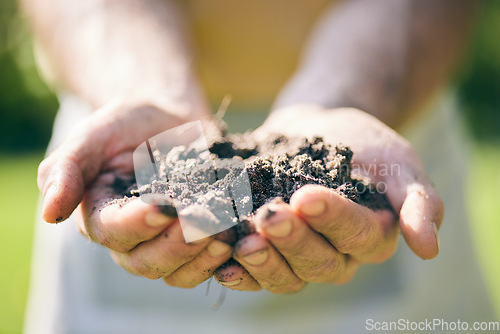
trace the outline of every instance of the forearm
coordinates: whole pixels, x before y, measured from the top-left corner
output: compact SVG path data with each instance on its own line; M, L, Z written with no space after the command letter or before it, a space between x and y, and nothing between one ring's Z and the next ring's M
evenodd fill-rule
M334 8L327 13L314 32L297 73L283 90L275 103L274 110L290 105L304 103L314 103L328 108L341 107L354 107L367 111L391 126L397 126L429 100L433 95L446 81L459 58L470 28L477 2L473 0L352 0Z
M44 53L49 61L50 69L60 87L81 97L95 107L99 106L115 98L141 99L153 96L162 97L168 104L199 111L207 108L195 78L180 11L167 0L92 0L78 1L56 0L24 0L24 6Z

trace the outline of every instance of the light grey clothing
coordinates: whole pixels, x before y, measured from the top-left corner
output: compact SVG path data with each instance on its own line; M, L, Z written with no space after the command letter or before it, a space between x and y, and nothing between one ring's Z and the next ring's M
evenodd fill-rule
M413 321L440 319L447 321L496 321L474 254L465 210L463 182L466 171L466 147L453 99L447 96L435 111L406 133L423 157L427 170L446 206L445 220L441 230L441 252L435 260L422 261L410 251L401 237L397 255L383 264L362 266L351 283L341 286L310 284L300 293L288 295L276 295L266 292L239 292L228 290L226 300L218 311L211 310L210 305L217 299L221 286L213 281L209 295L205 297L206 283L190 290L169 287L160 280L155 281L131 275L115 264L104 247L88 241L80 235L71 219L61 224L51 225L37 221L29 305L25 325L25 334L82 334L231 333L366 333L366 320L381 321L397 321L404 318ZM55 147L91 110L75 97L64 97L55 124L51 148Z

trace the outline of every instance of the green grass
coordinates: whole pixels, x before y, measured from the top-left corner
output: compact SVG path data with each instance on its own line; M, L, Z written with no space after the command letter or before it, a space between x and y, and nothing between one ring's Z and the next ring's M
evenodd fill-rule
M0 155L0 266L1 270L0 281L0 334L21 333L29 279L29 272L31 252L31 247L36 204L38 193L36 185L36 168L43 154L28 154L30 155L14 156Z
M482 145L477 147L475 152L471 170L474 174L468 177L468 197L467 199L471 216L473 237L482 269L498 315L500 316L500 285L498 284L500 275L500 243L498 242L500 238L500 145L494 146Z

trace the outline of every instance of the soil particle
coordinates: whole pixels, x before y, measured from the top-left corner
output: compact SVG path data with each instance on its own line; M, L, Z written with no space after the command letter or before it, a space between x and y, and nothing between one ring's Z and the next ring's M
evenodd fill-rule
M268 208L267 207L266 212L264 217L266 220L270 218L276 214L276 213L277 212L272 210Z

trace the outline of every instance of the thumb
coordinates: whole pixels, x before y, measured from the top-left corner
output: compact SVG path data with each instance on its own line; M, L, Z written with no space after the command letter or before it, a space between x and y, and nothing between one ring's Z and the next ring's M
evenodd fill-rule
M42 218L49 223L57 223L67 219L82 200L85 187L83 172L78 164L64 157L56 160L53 155L42 162L39 168L39 175L38 180L39 188L44 198L42 212Z
M393 193L388 193L391 203L400 204L393 207L399 211L401 232L407 244L414 253L423 259L431 259L437 256L439 251L439 237L438 230L441 225L444 214L444 206L441 199L423 171L418 172L416 177L414 168L409 168L412 175L402 175L397 179Z
M407 243L414 253L424 259L431 259L437 256L439 249L439 239L438 230L441 225L444 214L444 206L442 200L431 186L425 186L421 184L410 184L407 188L407 195L400 211L400 225L402 233Z
M82 200L86 186L93 181L101 169L105 161L106 147L116 131L112 125L111 111L117 108L118 102L113 101L100 109L94 112L82 122L76 126L58 148L42 161L38 169L37 185L43 196L42 218L49 223L57 223L63 221L69 217Z
M49 223L57 223L67 219L82 200L86 185L90 183L97 175L104 161L104 154L102 149L105 145L108 136L102 130L99 134L94 132L88 122L85 122L71 135L53 152L45 159L41 163L38 169L38 177L37 182L44 199L42 210L42 218Z

